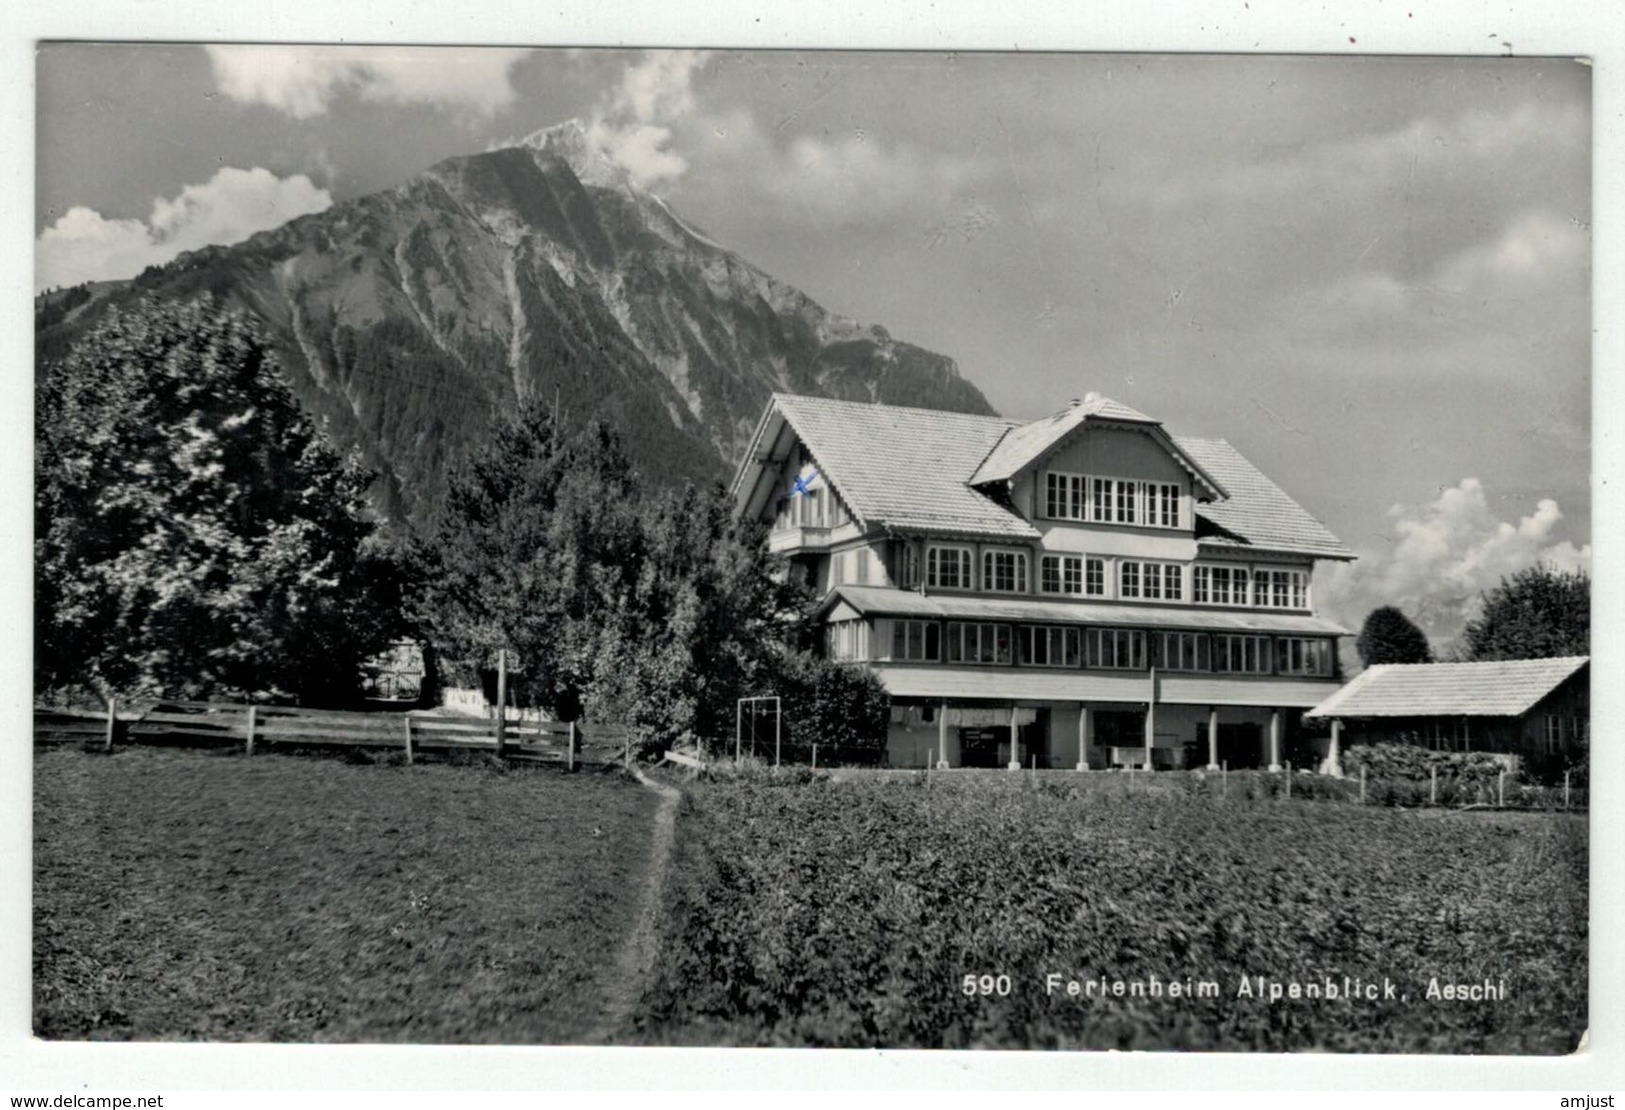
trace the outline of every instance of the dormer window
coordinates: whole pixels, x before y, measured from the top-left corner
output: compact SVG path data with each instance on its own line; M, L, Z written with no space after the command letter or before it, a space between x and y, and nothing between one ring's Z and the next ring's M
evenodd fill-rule
M1180 528L1180 487L1176 484L1154 483L1147 486L1149 522L1161 527Z
M1087 484L1086 476L1049 471L1046 475L1046 516L1053 519L1064 519L1085 520Z
M1116 480L1115 484L1115 522L1132 524L1136 522L1137 483L1125 480Z
M1133 525L1176 529L1182 527L1181 486L1176 483L1164 483L1049 471L1044 473L1044 516L1050 519Z

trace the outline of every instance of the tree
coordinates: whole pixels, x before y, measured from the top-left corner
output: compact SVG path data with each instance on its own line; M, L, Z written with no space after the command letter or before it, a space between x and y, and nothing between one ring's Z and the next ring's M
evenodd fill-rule
M803 753L813 743L819 744L828 763L879 764L884 758L890 714L890 696L875 673L863 665L836 661L801 651L783 655L775 688L783 691L783 710L792 740Z
M640 723L664 738L716 736L732 729L735 700L745 694L765 692L773 680L776 663L794 634L803 591L778 579L768 562L763 525L737 520L723 490L687 487L681 491L650 496L639 512L643 560L632 588L611 601L599 629L599 676L587 707L598 717Z
M443 513L420 546L423 576L422 618L448 661L461 661L463 675L490 666L497 650L515 651L523 669L509 681L516 697L570 720L584 715L639 724L659 738L711 734L731 718L734 697L751 688L793 627L782 619L800 595L771 574L760 526L736 521L720 488L655 495L640 482L611 431L598 423L570 436L557 429L545 403L529 403L451 476Z
M1589 651L1590 579L1584 571L1562 571L1546 564L1529 567L1502 578L1498 586L1482 595L1482 614L1467 623L1461 641L1462 653L1467 660L1503 660L1588 655Z
M545 706L567 719L578 717L594 676L599 637L594 624L608 617L605 602L631 589L642 561L636 502L636 479L612 432L599 425L561 442L545 404L528 403L453 470L441 511L417 547L418 576L425 585L416 611L451 672L465 681L495 664L497 651L511 652L521 667L509 680L516 701Z
M1380 664L1397 663L1406 664L1431 662L1434 656L1423 632L1396 607L1386 606L1373 610L1366 619L1356 642L1356 649L1362 664L1367 667Z
M150 303L112 313L43 372L37 393L35 488L36 690L83 685L106 692L200 698L220 693L265 692L322 700L352 688L360 658L383 647L392 632L394 568L364 508L369 475L353 460L342 459L298 408L282 380L269 344L247 321L205 299L189 303Z

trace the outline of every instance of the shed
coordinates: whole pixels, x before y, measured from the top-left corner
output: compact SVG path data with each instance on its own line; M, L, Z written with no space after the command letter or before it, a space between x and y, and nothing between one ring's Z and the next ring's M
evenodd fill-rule
M1398 742L1442 750L1503 752L1529 756L1554 756L1583 746L1589 738L1589 656L1459 663L1383 664L1370 667L1306 714L1305 722L1332 722L1353 743Z

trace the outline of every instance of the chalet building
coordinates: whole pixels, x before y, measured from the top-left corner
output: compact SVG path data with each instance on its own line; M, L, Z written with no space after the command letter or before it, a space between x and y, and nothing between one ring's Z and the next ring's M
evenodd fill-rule
M1510 753L1537 763L1582 748L1589 738L1589 658L1584 656L1526 660L1372 666L1304 716L1312 721L1331 723L1335 748L1342 743L1405 743L1438 750Z
M888 756L892 766L996 766L1053 768L1279 766L1303 711L1324 702L1338 688L1336 639L1349 631L1315 614L1311 577L1316 559L1352 560L1343 544L1224 440L1172 436L1157 420L1093 393L1050 417L1027 423L992 417L774 394L731 486L739 513L771 522L770 549L819 590L828 654L872 667L893 697Z

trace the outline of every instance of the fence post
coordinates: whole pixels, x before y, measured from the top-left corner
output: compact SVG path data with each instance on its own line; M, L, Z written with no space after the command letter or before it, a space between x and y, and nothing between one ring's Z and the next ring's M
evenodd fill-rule
M1360 771L1360 804L1366 804L1367 794L1367 770L1366 766L1362 765Z
M495 737L495 753L499 758L503 756L505 751L506 695L507 678L505 649L499 649L498 655L497 710Z
M116 723L116 696L109 695L108 712L104 749L108 753L112 751Z
M1504 808L1504 788L1507 771L1503 768L1498 775L1498 807Z
M405 734L405 754L408 765L414 764L414 751L411 716L403 714L403 718Z
M1565 811L1570 807L1570 771L1565 769L1564 780L1564 790L1563 794Z
M811 765L813 770L816 770L817 764L817 744L814 742L811 749Z
M250 705L247 710L245 750L247 755L253 755L256 729L256 706Z
M1292 792L1292 766L1290 762L1285 763L1285 781L1286 787L1285 791L1286 797L1290 799Z
M1430 805L1437 805L1437 767L1433 765L1430 769Z
M567 771L573 771L574 769L576 742L576 722L572 720L569 724L569 731L567 749Z
M1228 770L1228 761L1224 760L1221 765L1221 778L1222 796L1227 798L1228 790L1227 780Z

